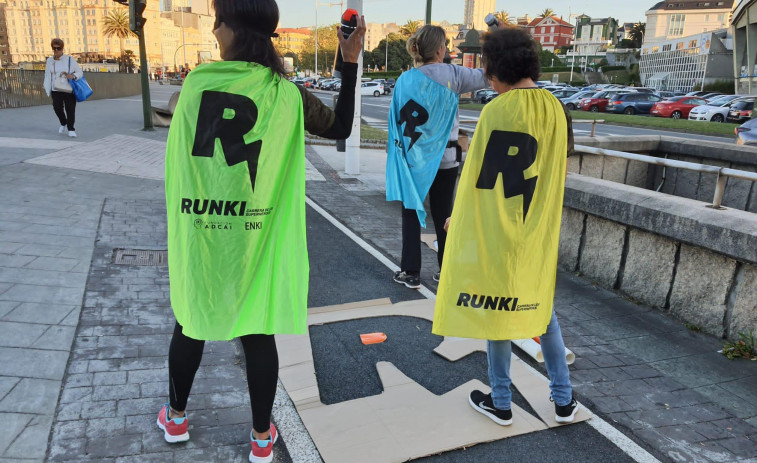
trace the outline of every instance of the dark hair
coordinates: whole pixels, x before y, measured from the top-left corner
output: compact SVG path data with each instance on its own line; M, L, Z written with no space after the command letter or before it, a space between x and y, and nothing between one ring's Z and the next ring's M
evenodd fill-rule
M223 23L233 31L234 35L233 43L229 50L227 59L234 61L241 61L254 62L270 68L276 74L282 76L286 74L282 61L271 40L274 36L279 20L279 11L275 0L212 0L216 15L215 30Z
M536 42L527 31L518 28L508 27L485 34L482 47L482 57L486 74L490 78L495 77L500 81L512 85L525 78L530 78L536 82L539 78L541 69L539 57L539 49Z
M62 48L64 47L64 43L62 39L58 38L53 38L51 41L51 46L59 46Z

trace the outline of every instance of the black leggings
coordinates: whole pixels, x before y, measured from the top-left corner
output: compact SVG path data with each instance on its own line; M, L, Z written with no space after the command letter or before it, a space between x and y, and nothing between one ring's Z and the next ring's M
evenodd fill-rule
M252 409L253 427L256 432L262 433L269 430L272 409L276 392L279 364L274 335L252 334L240 337L245 355L247 379ZM169 350L169 383L170 407L176 411L185 411L193 380L201 362L205 341L192 339L184 335L180 325L177 321Z
M74 125L75 123L75 117L76 99L73 93L69 93L54 91L52 91L51 94L53 102L53 106L55 113L59 120L61 126L67 126L68 131L75 131Z
M447 234L444 230L445 220L451 216L455 184L457 179L458 167L447 169L439 169L429 191L430 210L436 233L438 245L438 251L437 256L439 265L441 269ZM403 242L402 247L401 270L409 274L419 274L421 266L421 227L415 210L403 209L402 218L402 234Z

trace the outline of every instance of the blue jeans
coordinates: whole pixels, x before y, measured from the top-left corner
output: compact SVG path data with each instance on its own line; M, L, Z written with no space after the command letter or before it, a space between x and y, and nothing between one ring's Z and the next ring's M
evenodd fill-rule
M568 405L572 399L572 387L570 382L569 371L565 356L565 349L560 327L554 312L545 334L540 336L540 340L546 368L550 379L550 388L552 398L556 404L561 406ZM487 341L488 363L488 371L494 405L497 409L506 410L510 409L512 393L510 389L511 382L510 373L510 367L512 351L510 340L505 341Z

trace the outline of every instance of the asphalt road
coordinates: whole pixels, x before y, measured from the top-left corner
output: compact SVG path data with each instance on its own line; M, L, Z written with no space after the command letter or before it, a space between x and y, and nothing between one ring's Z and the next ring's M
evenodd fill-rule
M732 141L733 137L712 136L642 128L599 124L596 129L595 135L606 136L662 135L684 137L688 139L693 139L715 141ZM377 128L386 129L391 95L383 95L379 97L363 96L362 115L369 125ZM574 133L578 136L589 135L591 130L590 123L574 122ZM479 111L463 110L459 112L461 121L478 121ZM314 93L326 104L332 105L335 92L324 92L318 91Z
M443 339L431 333L431 325L428 321L407 317L382 317L356 320L311 327L310 334L321 399L329 404L380 394L382 390L375 364L380 360L390 361L407 375L435 394L443 394L475 377L488 384L486 356L479 352L456 362L450 362L432 352ZM309 306L349 302L388 297L394 302L420 298L420 293L392 282L390 270L308 206L307 214L309 255L311 266ZM625 463L635 461L585 422L573 425L555 428L422 458L414 461L441 463L446 462L565 461ZM359 342L359 333L386 332L389 341L368 349ZM526 403L516 391L513 401L528 411Z

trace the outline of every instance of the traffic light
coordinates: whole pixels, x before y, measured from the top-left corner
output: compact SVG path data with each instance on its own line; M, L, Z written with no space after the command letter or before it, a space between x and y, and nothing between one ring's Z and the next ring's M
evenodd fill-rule
M146 0L112 0L115 2L129 7L129 26L130 30L137 32L142 29L147 19L142 16L142 15L146 7Z
M147 19L142 16L142 15L146 7L146 0L129 0L130 29L135 32L137 32L142 29Z

